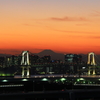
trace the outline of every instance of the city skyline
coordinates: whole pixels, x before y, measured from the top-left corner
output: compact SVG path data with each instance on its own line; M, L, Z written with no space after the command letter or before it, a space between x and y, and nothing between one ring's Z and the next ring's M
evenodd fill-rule
M81 53L86 54L90 52L95 52L96 54L100 54L100 43L99 45L100 39L100 27L99 29L100 23L100 8L99 3L100 5L100 0L76 0L78 1L72 0L23 0L0 0L0 23L0 53L13 54L19 54L21 51L28 50L31 52L36 53L40 52L46 49L48 49L61 53L75 53L79 54Z

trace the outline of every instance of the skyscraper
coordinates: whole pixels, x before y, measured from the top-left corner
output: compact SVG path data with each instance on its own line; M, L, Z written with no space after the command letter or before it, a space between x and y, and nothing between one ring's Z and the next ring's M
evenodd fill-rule
M82 60L82 56L81 55L73 54L65 54L65 63L67 63L67 67L69 68L67 68L70 72L71 73L77 73L77 72L79 69L79 64L80 64Z

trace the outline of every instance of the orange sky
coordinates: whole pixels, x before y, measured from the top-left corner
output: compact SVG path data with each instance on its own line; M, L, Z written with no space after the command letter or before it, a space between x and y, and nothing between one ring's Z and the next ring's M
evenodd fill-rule
M34 53L40 52L41 51L45 49L50 49L57 52L66 53L83 53L94 52L98 54L100 54L100 8L100 0L0 0L0 53L9 53L14 54L19 53L23 50L28 50Z

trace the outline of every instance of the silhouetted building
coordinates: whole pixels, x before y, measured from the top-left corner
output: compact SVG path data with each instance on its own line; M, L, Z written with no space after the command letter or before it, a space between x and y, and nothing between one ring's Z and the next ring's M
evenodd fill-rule
M11 58L11 65L18 65L18 56L12 55Z
M5 57L0 57L0 67L3 67L5 64Z
M30 55L30 60L32 62L30 62L32 66L34 63L37 63L39 58L41 58L37 55Z
M43 57L44 61L45 62L49 63L51 60L51 56L50 55L46 55Z

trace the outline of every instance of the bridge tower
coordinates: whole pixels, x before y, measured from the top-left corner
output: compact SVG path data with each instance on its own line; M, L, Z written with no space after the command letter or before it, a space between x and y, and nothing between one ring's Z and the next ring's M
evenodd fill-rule
M95 75L95 64L96 66L94 54L95 53L91 52L88 54L88 60L87 64L90 65L88 70L88 74L89 76L92 69L93 75Z
M21 63L22 69L22 78L25 77L29 78L30 74L29 70L30 66L29 59L29 52L27 51L23 51L21 55L22 55Z

